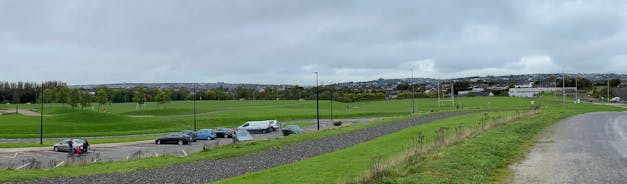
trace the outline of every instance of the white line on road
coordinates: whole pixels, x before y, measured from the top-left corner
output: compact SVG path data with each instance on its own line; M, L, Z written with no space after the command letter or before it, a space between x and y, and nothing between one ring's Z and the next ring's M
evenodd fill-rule
M186 157L188 154L184 151L186 150L182 150L182 151Z
M65 161L62 161L56 165L55 164L55 168L60 166L64 164Z
M29 163L26 164L21 166L15 169L17 169L18 170L23 168L31 164Z

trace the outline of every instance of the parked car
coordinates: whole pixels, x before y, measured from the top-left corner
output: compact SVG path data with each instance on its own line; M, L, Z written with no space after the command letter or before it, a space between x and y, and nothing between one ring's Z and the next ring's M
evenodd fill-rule
M220 127L215 129L214 130L214 131L217 137L220 138L231 138L235 132L234 130L229 128Z
M72 141L72 145L75 150L74 151L74 152L79 153L84 153L88 151L89 146L87 145L83 146L86 141L87 140L81 139L65 139L53 145L53 150L56 152L61 152L61 151L65 152L69 152L69 146L68 142Z
M213 129L202 129L198 131L197 132L197 139L208 140L214 140L217 136Z
M165 136L157 138L155 141L156 144L163 144L172 143L176 143L180 145L187 144L189 144L191 139L190 136L187 135L182 133L176 132L175 133L171 133Z
M246 122L237 128L237 130L246 130L250 132L259 132L264 133L264 134L272 131L272 128L270 124L270 121L266 120L264 121L250 121Z
M283 126L282 132L284 136L289 136L287 135L294 134L303 133L304 131L300 126L296 125L288 125L284 127Z
M245 141L249 141L253 140L253 138L247 130L243 130L239 129L235 131L235 137L238 142Z
M184 130L180 132L183 134L188 135L190 140L188 141L195 142L197 141L197 136L196 132L189 130Z
M266 121L270 121L270 124L272 131L280 130L278 129L281 127L281 123L277 120L268 120Z

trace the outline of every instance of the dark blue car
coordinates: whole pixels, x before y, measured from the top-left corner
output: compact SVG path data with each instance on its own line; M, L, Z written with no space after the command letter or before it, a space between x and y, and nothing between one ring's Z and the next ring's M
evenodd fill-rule
M217 136L215 132L211 129L202 129L198 131L197 132L197 139L206 140L212 140L216 138Z

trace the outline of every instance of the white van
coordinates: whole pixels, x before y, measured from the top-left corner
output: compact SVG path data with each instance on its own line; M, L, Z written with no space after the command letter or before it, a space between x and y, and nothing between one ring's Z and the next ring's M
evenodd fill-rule
M237 130L246 130L250 132L258 131L262 133L267 133L272 131L271 122L267 120L265 121L250 121L246 122L237 128Z
M270 122L270 125L272 129L272 131L274 131L278 130L282 127L280 122L277 120L266 120Z

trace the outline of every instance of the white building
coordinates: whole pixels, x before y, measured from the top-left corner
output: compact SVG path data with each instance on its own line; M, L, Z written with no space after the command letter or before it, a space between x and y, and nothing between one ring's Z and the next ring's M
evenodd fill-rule
M543 92L561 92L563 88L558 88L555 87L551 88L510 88L509 91L509 96L518 97L526 97L528 98L533 97ZM577 89L574 87L566 87L565 90L569 91L573 91Z

